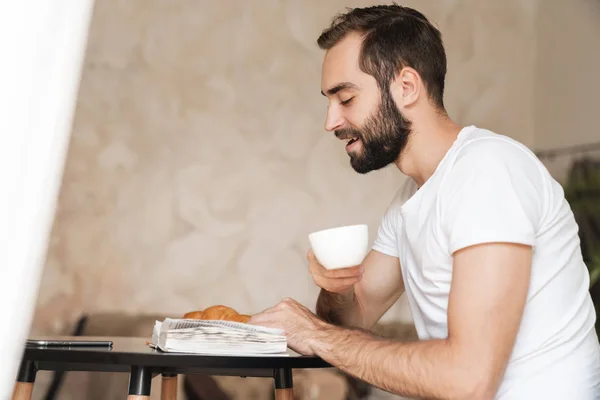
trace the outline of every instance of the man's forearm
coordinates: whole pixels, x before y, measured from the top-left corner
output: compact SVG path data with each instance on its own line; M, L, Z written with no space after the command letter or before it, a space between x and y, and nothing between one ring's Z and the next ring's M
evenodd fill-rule
M365 332L329 326L317 332L312 346L316 354L337 368L364 381L382 389L402 396L432 399L468 399L491 398L484 371L478 370L459 357L448 340L435 340L408 342L399 342L375 337Z
M322 288L317 301L316 310L317 315L328 323L339 326L362 327L362 317L359 304L352 289L347 294L330 293Z

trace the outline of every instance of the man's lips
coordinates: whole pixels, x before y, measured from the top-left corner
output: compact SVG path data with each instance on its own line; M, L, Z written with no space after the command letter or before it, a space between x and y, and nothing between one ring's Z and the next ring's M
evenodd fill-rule
M347 144L346 145L346 149L347 151L354 147L356 145L360 142L360 139L358 138L351 138L353 139L349 139Z
M360 142L360 138L350 132L341 131L337 131L335 134L337 138L341 140L345 140L347 142L346 147L347 151L349 149L359 142Z

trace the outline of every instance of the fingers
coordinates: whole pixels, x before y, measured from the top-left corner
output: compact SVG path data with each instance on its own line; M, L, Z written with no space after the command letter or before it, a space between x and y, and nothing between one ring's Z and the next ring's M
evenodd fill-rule
M330 292L340 292L344 291L348 289L357 283L362 279L362 276L358 276L345 278L329 279L317 276L313 278L316 284L320 287L325 289Z
M260 313L252 315L249 321L248 320L248 324L257 325L262 325L267 323L273 319L271 314L273 313L273 309L269 309Z
M319 275L328 278L346 278L362 276L364 271L364 267L360 265L358 266L335 269L329 270L324 267L318 263L310 263L309 269L313 275Z
M290 307L297 307L301 305L295 300L291 298L284 298L283 300L273 306L251 316L250 323L262 322L273 319L273 315L278 313L284 309Z
M316 258L311 248L307 254L307 258L309 261L309 271L311 274L316 285L330 292L335 292L340 293L346 291L361 280L364 272L364 267L361 265L356 266L330 270L321 265Z
M297 310L303 307L296 301L290 298L286 298L277 304L259 313L253 315L248 322L248 324L259 326L276 328L281 329L282 323L292 315L297 314Z
M266 317L262 315L256 315L251 318L247 323L251 325L259 326L264 327L274 327L277 325L275 321L272 318Z
M253 314L247 323L247 324L254 325L260 325L262 319L263 319L261 314L255 314L254 316Z

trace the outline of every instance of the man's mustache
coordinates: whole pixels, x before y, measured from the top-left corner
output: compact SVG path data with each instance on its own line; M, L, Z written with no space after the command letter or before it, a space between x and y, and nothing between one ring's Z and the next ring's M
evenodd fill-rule
M336 137L341 140L352 139L356 138L362 140L362 136L360 132L360 131L353 129L341 129L334 132Z

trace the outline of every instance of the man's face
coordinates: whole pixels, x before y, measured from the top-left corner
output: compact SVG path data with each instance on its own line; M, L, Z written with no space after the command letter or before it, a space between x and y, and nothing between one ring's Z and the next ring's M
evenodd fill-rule
M333 131L338 138L348 141L346 148L352 167L359 173L365 173L382 168L396 161L406 145L410 131L408 122L404 119L389 92L381 92L374 78L360 70L359 61L361 38L356 34L350 34L335 46L327 51L323 64L321 85L323 94L329 98L329 103L325 127L326 131Z

